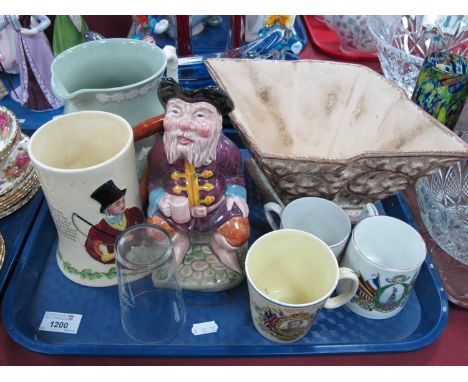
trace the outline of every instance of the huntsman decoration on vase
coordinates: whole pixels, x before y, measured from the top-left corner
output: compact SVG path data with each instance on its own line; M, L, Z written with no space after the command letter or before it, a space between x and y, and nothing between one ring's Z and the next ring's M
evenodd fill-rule
M94 271L88 268L80 269L77 268L62 258L63 267L64 271L81 279L93 282L94 280L105 279L112 280L116 277L115 258L114 249L116 238L131 226L144 222L144 215L138 206L128 206L125 200L126 188L121 189L117 187L113 180L108 180L91 193L90 199L92 199L97 211L104 215L96 224L94 219L90 219L82 213L72 212L71 220L75 234L75 241L78 240L77 233L85 238L84 245L84 249L90 257L92 263L97 262L108 267L106 271Z
M163 122L164 134L158 135L148 156L149 178L148 188L149 194L148 222L161 227L170 233L183 288L197 290L225 290L238 285L243 279L242 261L244 257L250 232L248 217L249 209L247 203L240 150L222 134L222 118L234 109L233 102L225 92L215 86L189 91L183 89L172 79L162 81L157 93L166 111Z
M94 191L90 196L101 205L100 212L105 215L97 224L92 226L89 230L85 244L87 253L96 260L105 264L115 264L114 243L117 237L124 231L131 226L143 222L143 215L141 211L138 207L126 207L125 199L126 189L119 189L112 180L109 180Z

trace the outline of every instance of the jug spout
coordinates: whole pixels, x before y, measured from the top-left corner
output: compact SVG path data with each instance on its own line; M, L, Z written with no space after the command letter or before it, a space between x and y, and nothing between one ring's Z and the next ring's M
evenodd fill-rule
M65 101L64 114L85 110L98 110L113 113L124 117L132 126L164 112L163 108L157 96L157 88L166 68L169 76L177 79L177 56L174 47L168 46L163 50L157 46L144 41L139 41L131 39L105 39L79 44L57 55L52 63L52 88L57 97Z
M63 83L58 77L57 75L54 75L54 72L52 68L51 84L53 93L59 98L65 101L70 99L73 95L69 93L69 92L66 88Z

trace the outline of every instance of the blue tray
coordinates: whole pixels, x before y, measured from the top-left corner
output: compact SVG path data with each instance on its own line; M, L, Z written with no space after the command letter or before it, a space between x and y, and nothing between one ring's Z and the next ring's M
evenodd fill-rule
M448 302L429 256L423 265L411 296L405 308L395 317L384 320L372 320L363 318L351 312L345 307L333 310L321 310L312 329L306 337L291 345L276 344L267 340L256 331L251 320L247 287L245 282L231 291L212 293L191 292L183 291L187 307L187 320L178 337L160 345L146 345L135 342L126 335L121 325L117 287L91 288L78 285L64 278L56 263L57 234L46 203L44 203L14 273L3 302L3 323L10 336L19 344L33 351L49 354L122 355L131 356L251 356L296 355L412 351L430 344L441 334L446 325L448 314ZM46 311L83 314L78 334L67 334L38 331L39 326ZM252 240L269 230L263 214L260 201L247 175ZM377 206L385 210L387 214L403 218L413 224L404 200L398 196L387 199ZM217 333L195 336L191 332L192 324L215 320L219 328Z
M13 270L30 232L44 197L41 189L39 189L35 196L24 206L12 214L0 220L0 231L5 241L6 251L5 261L0 271L0 297L2 296L10 275Z

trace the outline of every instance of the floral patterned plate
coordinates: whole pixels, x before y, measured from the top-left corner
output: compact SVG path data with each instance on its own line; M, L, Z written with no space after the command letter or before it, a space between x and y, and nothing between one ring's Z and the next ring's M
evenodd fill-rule
M0 211L5 208L10 207L23 197L30 192L34 185L34 184L38 182L38 179L35 171L30 171L27 176L23 178L22 182L16 187L10 191L0 196Z
M5 160L0 163L0 196L1 196L19 186L26 176L32 171L32 167L27 150L29 138L21 133L21 139L9 156Z
M0 219L1 219L15 212L25 205L27 203L34 197L40 186L39 180L37 179L32 185L28 192L20 197L14 204L10 206L5 209L1 208L0 211Z
M12 111L0 105L0 162L10 154L19 138L20 130L19 123L16 117Z

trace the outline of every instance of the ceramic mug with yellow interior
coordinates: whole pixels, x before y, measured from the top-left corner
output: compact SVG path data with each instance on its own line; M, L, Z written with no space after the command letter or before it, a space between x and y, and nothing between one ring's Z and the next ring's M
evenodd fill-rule
M313 235L303 231L291 229L284 229L268 233L253 243L248 252L245 265L249 292L251 313L254 325L260 334L272 341L282 343L290 343L298 340L307 334L313 323L315 315L323 308L330 309L338 308L348 302L354 295L358 286L358 279L355 273L349 268L339 268L335 255L325 242ZM331 297L339 281L345 279L349 282L347 288L338 295Z

